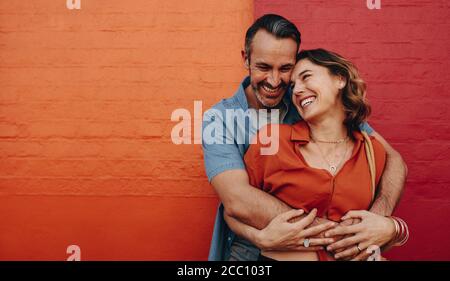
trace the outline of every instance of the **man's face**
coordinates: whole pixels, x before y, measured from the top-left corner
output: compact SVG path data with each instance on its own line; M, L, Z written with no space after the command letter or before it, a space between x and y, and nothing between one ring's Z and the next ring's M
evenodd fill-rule
M251 46L251 52L249 60L249 71L251 82L251 86L258 102L259 107L264 108L272 108L278 105L281 101L289 84L292 70L295 65L297 50L297 44L292 38L279 39L268 32L264 30L259 30L254 37Z

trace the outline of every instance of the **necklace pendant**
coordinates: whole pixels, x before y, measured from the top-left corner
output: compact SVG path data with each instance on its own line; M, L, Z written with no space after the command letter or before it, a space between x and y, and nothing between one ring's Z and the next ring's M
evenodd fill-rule
M336 172L337 168L336 166L330 166L330 171L334 174Z

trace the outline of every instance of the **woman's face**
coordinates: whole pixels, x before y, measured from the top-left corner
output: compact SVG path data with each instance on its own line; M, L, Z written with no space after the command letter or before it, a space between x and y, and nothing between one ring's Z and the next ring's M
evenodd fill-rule
M291 81L293 89L293 102L299 113L305 121L313 121L318 118L324 117L328 114L333 114L337 112L343 112L343 108L339 92L345 87L345 82L342 77L331 74L327 68L313 63L308 59L302 59L296 64L291 77Z

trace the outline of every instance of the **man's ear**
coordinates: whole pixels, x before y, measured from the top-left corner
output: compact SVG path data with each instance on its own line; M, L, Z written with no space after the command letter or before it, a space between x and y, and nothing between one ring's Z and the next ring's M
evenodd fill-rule
M249 58L247 54L244 50L241 50L241 54L244 64L245 68L248 69L249 69Z

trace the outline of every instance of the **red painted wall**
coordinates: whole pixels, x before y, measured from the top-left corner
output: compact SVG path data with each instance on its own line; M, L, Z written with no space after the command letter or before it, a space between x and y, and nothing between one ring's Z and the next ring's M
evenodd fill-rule
M319 1L298 0L255 0L255 18L265 13L278 13L290 19L298 25L303 37L302 49L321 47L336 51L352 60L359 68L368 85L368 96L374 110L370 120L371 125L399 150L406 160L410 172L405 193L396 213L408 222L411 233L410 241L405 246L396 249L387 255L390 259L415 260L450 260L450 177L450 132L449 128L450 112L450 93L448 85L450 78L450 3L445 0L428 1L406 0L381 0L381 10L368 10L365 0Z

